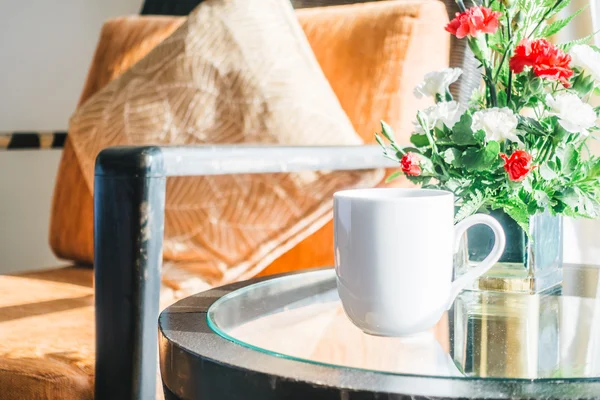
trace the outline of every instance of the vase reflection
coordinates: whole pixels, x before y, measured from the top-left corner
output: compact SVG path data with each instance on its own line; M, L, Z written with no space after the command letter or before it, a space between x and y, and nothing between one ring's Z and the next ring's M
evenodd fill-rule
M600 376L600 354L598 349L600 332L600 310L596 294L598 278L598 269L569 268L565 271L563 287L550 292L536 295L490 292L464 292L456 302L453 313L451 354L455 363L466 376L528 379L588 377Z

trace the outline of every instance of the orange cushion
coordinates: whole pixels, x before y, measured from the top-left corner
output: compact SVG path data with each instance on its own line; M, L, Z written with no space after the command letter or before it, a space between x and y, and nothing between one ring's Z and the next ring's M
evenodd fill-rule
M93 398L93 379L95 355L94 342L95 334L93 284L93 269L81 267L71 267L13 276L0 276L0 400L80 400ZM161 289L161 310L178 299L209 288L207 284L198 280L190 281L185 273L180 271L178 266L167 265ZM158 390L158 397L162 399L162 390Z
M383 119L394 128L398 139L402 142L408 142L417 110L431 104L429 99L416 99L412 91L427 72L448 67L450 36L443 30L448 18L443 2L435 0L404 0L400 1L382 1L340 6L299 9L296 13L318 61L346 113L352 122L355 129L365 142L375 143L374 132L379 130L379 121Z

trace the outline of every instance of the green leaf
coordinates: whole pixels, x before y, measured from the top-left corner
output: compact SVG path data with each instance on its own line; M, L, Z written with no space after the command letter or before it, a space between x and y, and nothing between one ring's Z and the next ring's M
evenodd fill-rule
M574 210L580 205L580 197L577 193L573 188L567 188L562 192L557 193L556 197L566 205Z
M430 142L427 136L428 135L415 133L416 134L412 134L409 141L417 147L424 147L429 146Z
M477 142L482 143L485 141L486 134L485 133L483 130L479 130L473 134Z
M572 85L572 89L578 93L580 97L584 97L590 93L594 89L595 81L591 75L587 75L587 76L581 73L574 78Z
M447 136L446 132L445 131L446 128L442 128L442 129L435 127L434 128L434 133L435 137L440 139L442 138L446 138ZM437 144L437 141L436 142Z
M478 143L471 128L472 122L472 116L465 112L461 117L459 121L456 123L452 129L451 139L458 145L470 145Z
M451 179L445 183L445 189L455 192L465 186L467 181L466 181L462 179Z
M529 219L530 215L527 210L527 207L519 202L519 204L512 204L502 207L505 212L514 220L515 220L520 227L526 232L529 233Z
M589 193L582 194L583 210L579 209L578 211L580 212L584 211L585 215L591 218L597 218L600 211L600 207L596 199L591 199L589 195L594 195Z
M431 181L432 177L428 175L410 176L407 175L408 180L412 182L413 183L420 185L425 185L429 183Z
M448 102L453 101L453 97L449 90L447 89L445 93L445 101Z
M533 201L527 205L527 211L529 215L535 215L540 208L538 206L537 202Z
M600 177L600 158L595 158L591 163L591 165L588 176L592 178L596 177Z
M570 15L566 18L557 20L549 24L542 30L541 35L543 37L548 37L553 35L557 33L567 26L574 18L587 8L587 6L581 8L574 13Z
M568 144L566 147L563 158L563 174L568 176L574 172L579 162L579 153L573 144Z
M580 44L588 44L600 31L600 30L598 30L589 35L582 38L571 41L558 45L559 48L565 52L569 52L573 46Z
M469 198L465 200L463 204L459 209L455 216L455 223L459 222L471 215L475 213L482 207L486 200L485 196L483 194L480 190L476 189L470 194Z
M543 164L542 164L539 171L541 176L544 180L549 181L555 179L558 175L550 165L548 165L552 162L548 162Z
M497 95L498 106L501 107L506 107L507 105L507 93L504 91L499 91Z
M541 209L545 209L550 203L550 198L546 192L541 190L535 190L534 193L534 199L536 200L537 204Z
M567 207L565 203L561 202L557 202L557 204L551 208L556 214L565 214L565 211Z
M522 130L529 132L527 133L532 133L543 136L548 135L544 127L538 121L528 117L518 116L519 123L518 127Z
M528 175L522 182L522 187L524 191L524 192L529 193L533 192L533 188L532 184L531 175Z
M531 99L527 102L535 106L537 102L540 99L537 99L537 95L541 95L545 97L543 93L544 85L544 84L541 78L537 77L534 77L532 78L526 82L527 87L529 88L531 92L531 96L534 96L533 101Z
M519 190L517 194L518 198L522 203L524 205L528 203L529 201L530 196L526 189L524 187L523 190Z
M390 175L386 178L385 182L388 183L394 180L403 175L404 174L400 171L396 171Z
M498 142L494 141L490 141L483 149L469 148L462 154L461 159L462 164L468 169L473 170L478 170L480 171L485 170L492 166L493 164L498 158L500 150L500 146Z
M403 150L405 153L412 152L419 154L423 154L422 153L418 148L414 147L406 146L408 147L404 147Z
M460 150L459 150L455 148L449 148L443 152L442 156L445 162L458 168L461 164L460 160L461 154Z
M559 5L556 0L550 0L549 5L549 7L553 7L553 11L552 15L555 15L570 5L571 1L572 0L568 0L562 1Z

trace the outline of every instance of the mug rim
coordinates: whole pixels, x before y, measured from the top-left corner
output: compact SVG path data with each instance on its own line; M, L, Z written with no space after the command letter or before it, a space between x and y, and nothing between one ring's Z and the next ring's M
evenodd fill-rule
M440 199L448 197L454 197L453 193L449 191L438 189L406 188L357 188L355 189L347 189L335 192L333 196L336 199L343 199L367 201L380 202L421 201L428 199ZM414 195L407 196L409 193ZM394 194L400 194L395 197ZM421 195L418 193L424 193Z

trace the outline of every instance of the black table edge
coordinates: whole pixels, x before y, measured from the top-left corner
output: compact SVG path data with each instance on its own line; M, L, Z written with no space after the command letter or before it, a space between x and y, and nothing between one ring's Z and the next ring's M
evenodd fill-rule
M490 399L600 399L600 379L564 380L474 379L399 375L330 367L273 356L239 345L221 337L209 327L206 316L211 305L221 297L235 290L265 280L304 272L292 273L254 279L217 288L183 299L164 310L159 319L160 366L164 386L175 395L182 399L216 399L223 400L236 399L259 400L276 399L340 399L344 400L391 399L440 399L455 398Z

